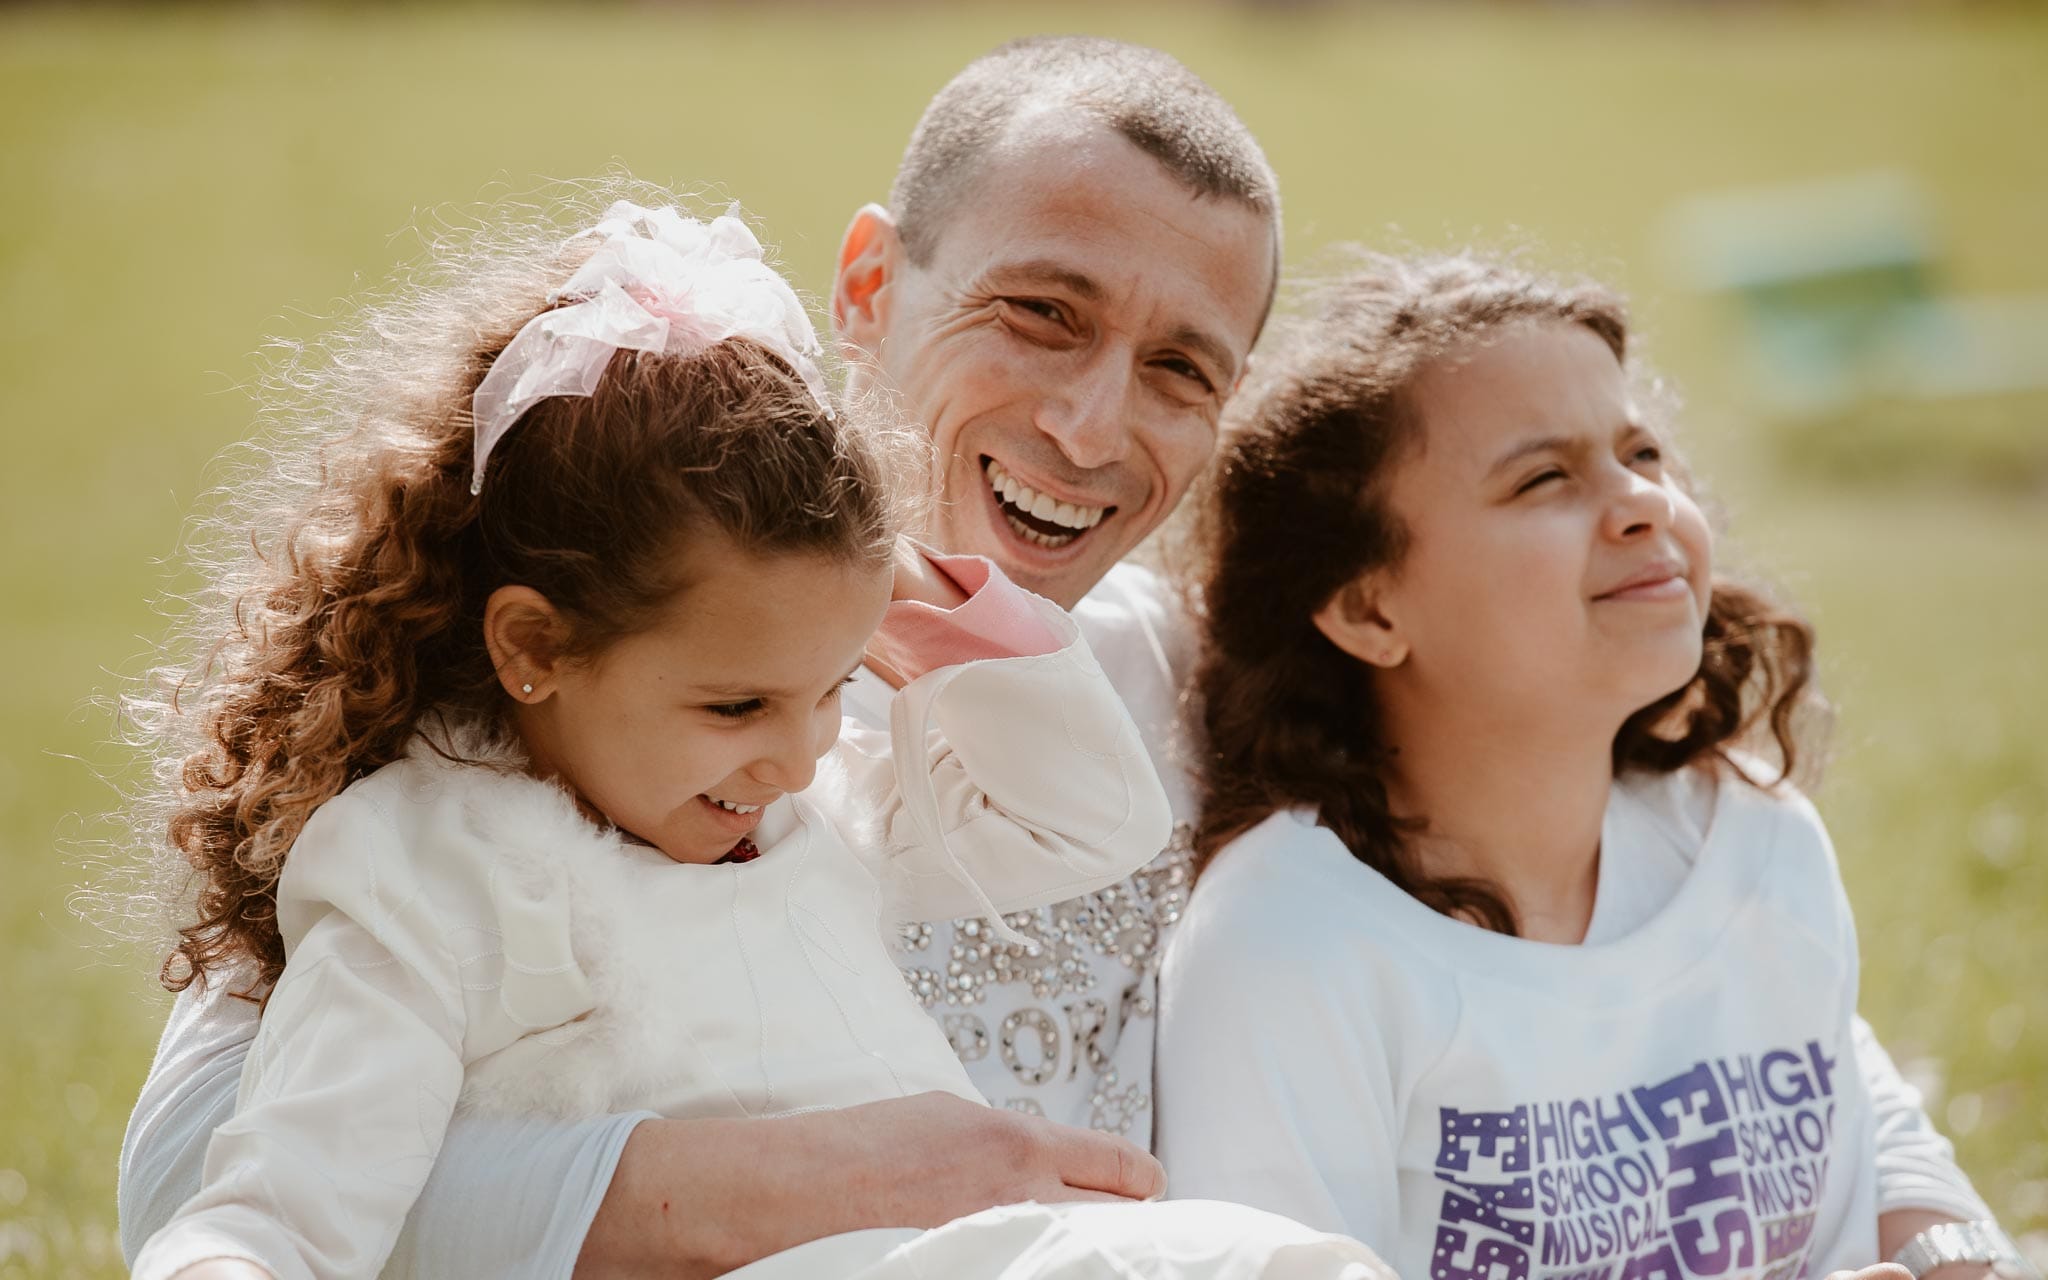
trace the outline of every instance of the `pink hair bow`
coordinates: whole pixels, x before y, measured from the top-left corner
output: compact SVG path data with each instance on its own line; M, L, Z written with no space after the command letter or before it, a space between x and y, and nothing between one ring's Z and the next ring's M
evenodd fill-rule
M576 237L599 237L604 241L554 296L579 300L531 319L502 351L475 392L472 492L479 493L489 453L531 405L551 396L591 394L615 352L622 349L689 357L731 337L745 337L767 348L797 372L821 407L830 414L827 388L819 366L820 343L792 286L762 260L763 248L745 224L729 213L705 222L682 216L673 207L646 208L622 200L609 208L600 223Z

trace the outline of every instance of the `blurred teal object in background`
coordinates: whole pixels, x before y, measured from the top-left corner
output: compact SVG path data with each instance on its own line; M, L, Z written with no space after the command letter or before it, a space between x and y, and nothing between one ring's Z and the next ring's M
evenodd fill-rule
M1880 474L1958 470L1962 463L2023 481L2048 475L2048 293L1952 295L1947 288L1929 194L1905 171L1881 171L1703 194L1682 201L1666 220L1666 251L1696 288L1731 299L1739 316L1739 351L1758 408L1781 425L1789 455L1845 479Z

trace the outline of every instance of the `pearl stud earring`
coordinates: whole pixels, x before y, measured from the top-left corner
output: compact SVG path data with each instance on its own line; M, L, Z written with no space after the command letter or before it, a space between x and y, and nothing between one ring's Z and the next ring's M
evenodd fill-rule
M522 683L521 688L522 694L531 695L534 691L534 686L530 683Z

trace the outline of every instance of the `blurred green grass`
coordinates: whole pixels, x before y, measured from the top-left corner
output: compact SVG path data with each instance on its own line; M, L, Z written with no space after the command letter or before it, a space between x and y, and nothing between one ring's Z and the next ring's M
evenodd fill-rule
M824 289L839 231L859 201L882 198L905 136L928 94L977 52L1024 30L1090 30L1168 47L1218 86L1263 139L1284 182L1293 263L1335 238L1414 247L1535 239L1547 261L1591 270L1632 290L1656 360L1690 393L1689 438L1734 516L1742 555L1782 580L1820 622L1825 678L1842 705L1836 764L1821 795L1860 917L1867 1011L1894 1053L1940 1089L1931 1109L2010 1228L2048 1233L2048 744L2048 505L2039 493L1845 487L1781 469L1733 372L1728 314L1679 285L1655 227L1672 202L1695 190L1887 166L1915 176L1933 200L1948 284L1968 290L2048 290L2047 15L2020 11L1422 9L1249 12L1218 7L605 9L480 8L0 10L0 531L0 986L9 1025L0 1052L0 1276L120 1274L113 1238L115 1154L163 1009L146 957L99 952L63 904L110 795L94 772L122 767L92 700L136 669L159 625L147 606L214 453L247 430L252 354L266 335L311 336L336 299L411 255L416 212L624 163L641 177L740 195L806 287Z

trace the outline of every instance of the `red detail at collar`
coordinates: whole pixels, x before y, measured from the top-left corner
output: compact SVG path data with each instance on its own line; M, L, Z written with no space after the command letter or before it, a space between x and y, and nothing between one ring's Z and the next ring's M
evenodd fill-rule
M760 850L749 838L741 838L735 846L725 855L718 859L714 865L741 864L750 862L760 857Z

